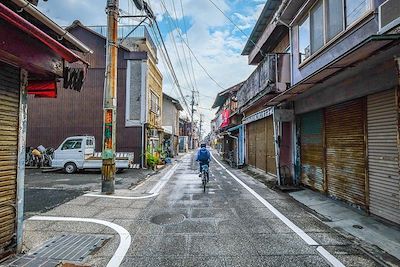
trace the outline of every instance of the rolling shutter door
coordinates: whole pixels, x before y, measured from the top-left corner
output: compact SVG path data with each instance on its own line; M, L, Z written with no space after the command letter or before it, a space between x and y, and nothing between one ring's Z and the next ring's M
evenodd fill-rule
M248 165L255 167L256 165L256 160L255 162L256 157L256 153L255 148L256 150L255 139L255 135L256 133L255 128L255 124L253 123L251 123L246 125L247 134L248 146L247 152L248 156L247 162L248 160Z
M324 161L323 138L323 111L321 110L310 112L300 116L300 149L301 171L301 182L310 187L320 191L324 191Z
M266 171L267 156L266 137L266 120L264 119L260 119L262 120L259 120L254 123L256 126L256 142L255 142L257 154L256 152L256 168Z
M269 174L276 175L276 160L275 149L274 134L273 117L271 116L266 119L265 125L266 123L266 148L267 166L267 171Z
M14 238L16 223L16 189L17 167L18 118L19 110L19 70L0 62L0 258L2 253L7 253L7 247L14 242Z
M390 90L381 93L368 96L367 108L368 128L368 149L370 208L371 213L400 224L400 181L398 164L397 131L397 114L395 90Z
M364 116L364 103L363 99L358 99L326 108L326 125L325 129L326 133L327 159L327 164L326 168L328 185L328 193L333 196L366 208L366 197L365 190L366 182L365 159L366 155L365 151Z

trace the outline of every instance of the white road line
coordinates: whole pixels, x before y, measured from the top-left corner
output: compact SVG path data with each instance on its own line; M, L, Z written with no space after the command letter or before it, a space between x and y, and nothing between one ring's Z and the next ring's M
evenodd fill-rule
M212 156L217 163L233 178L248 191L255 197L275 215L310 246L317 246L317 250L332 266L337 267L346 267L340 261L327 251L301 229L286 217L268 202L257 193L238 178L223 165L213 156Z
M125 196L110 195L106 195L99 193L89 193L84 195L84 196L105 198L120 199L135 200L151 198L157 196L162 189L168 181L172 176L175 171L180 164L175 164L159 181L153 188L149 191L150 195L133 197Z
M107 265L107 267L113 267L120 266L130 246L131 242L131 236L127 230L119 225L106 221L97 219L87 218L62 217L43 216L33 216L27 220L44 221L53 221L84 222L100 224L108 227L113 229L119 234L120 240L119 246L110 260Z

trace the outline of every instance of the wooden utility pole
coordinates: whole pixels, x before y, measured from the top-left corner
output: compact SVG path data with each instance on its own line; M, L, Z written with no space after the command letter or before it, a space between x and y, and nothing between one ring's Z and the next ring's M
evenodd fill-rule
M195 93L193 89L192 91L191 106L191 119L190 136L190 149L193 149L194 147L194 142L193 137L194 127L193 122L194 124L193 120L194 112L195 99L194 94Z
M102 164L102 193L109 194L113 194L114 192L116 167L115 163L116 157L116 117L117 95L117 64L118 42L118 28L119 0L107 0L106 12L107 16L107 32L106 65L104 89L104 93L103 108L104 112L103 137Z

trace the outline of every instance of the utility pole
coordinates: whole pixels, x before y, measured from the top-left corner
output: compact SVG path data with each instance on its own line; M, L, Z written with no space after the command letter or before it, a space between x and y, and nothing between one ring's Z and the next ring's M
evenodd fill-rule
M107 0L106 12L107 16L107 38L106 61L106 65L104 89L103 110L104 110L103 139L102 162L102 193L109 194L114 194L116 165L115 167L116 135L116 117L117 95L117 64L118 42L118 30L119 0Z
M194 120L193 122L194 111L195 99L194 95L195 91L193 90L192 89L191 108L191 120L190 135L191 133L190 140L190 148L193 149L194 147L193 132L194 128L193 126Z
M201 142L202 139L202 128L203 118L203 114L200 114L200 118L199 131L199 138Z

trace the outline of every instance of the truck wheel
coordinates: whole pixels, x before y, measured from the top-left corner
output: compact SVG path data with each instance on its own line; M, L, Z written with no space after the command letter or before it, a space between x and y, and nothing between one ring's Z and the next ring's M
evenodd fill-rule
M76 164L72 162L69 162L65 164L64 167L64 171L68 174L72 174L76 172L77 170Z
M125 170L121 168L117 168L116 171L117 174L123 173L124 171Z

